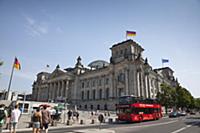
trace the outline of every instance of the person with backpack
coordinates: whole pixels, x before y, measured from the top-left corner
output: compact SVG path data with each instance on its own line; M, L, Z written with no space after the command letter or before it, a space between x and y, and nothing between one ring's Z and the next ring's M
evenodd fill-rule
M36 110L36 113L35 111L32 117L33 127L33 133L40 133L40 128L42 124L42 115L40 111L40 110L39 106Z
M4 108L4 104L0 104L0 133L2 133L3 128L3 124L4 124L7 117L7 113L5 109Z

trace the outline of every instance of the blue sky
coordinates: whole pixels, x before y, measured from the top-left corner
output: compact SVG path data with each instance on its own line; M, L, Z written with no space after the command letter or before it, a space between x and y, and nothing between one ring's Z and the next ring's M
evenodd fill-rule
M19 71L14 71L14 75L11 90L23 92L27 93L32 91L32 84L35 79L38 72L45 71L52 72L58 63L62 69L69 67L74 67L77 57L81 56L83 65L87 66L91 62L98 59L109 61L111 54L110 48L113 44L125 41L125 34L126 30L136 31L138 35L132 39L137 42L145 49L143 57L147 57L150 64L153 68L158 68L162 66L161 59L164 58L169 59L169 63L163 65L171 67L175 71L174 74L178 79L182 86L188 89L194 97L200 97L199 85L200 77L200 63L199 59L200 55L199 51L200 49L200 0L169 0L165 1L157 0L153 0L149 1L145 0L71 0L20 0L16 1L6 0L0 0L0 60L4 60L4 64L0 69L0 89L7 89L13 61L15 56L19 59L22 69ZM51 68L45 68L48 63Z

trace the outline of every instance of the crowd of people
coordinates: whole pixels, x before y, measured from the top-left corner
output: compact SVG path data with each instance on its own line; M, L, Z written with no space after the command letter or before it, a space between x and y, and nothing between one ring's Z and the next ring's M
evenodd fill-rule
M74 123L77 122L79 123L79 112L74 110L68 110L64 109L60 110L60 111L53 108L48 108L48 106L43 106L45 105L37 107L36 110L33 110L30 119L31 117L30 127L32 127L32 132L35 133L39 133L43 132L48 133L48 130L50 123L52 127L54 123L59 121L60 122L66 124L70 122ZM9 107L9 108L2 104L0 106L0 133L2 133L3 127L6 127L6 129L9 129L10 133L16 133L16 129L22 113L17 103L14 107ZM91 124L94 124L94 120L97 119L102 123L103 122L105 118L103 117L109 117L110 115L110 113L108 112L104 112L104 114L102 114L97 111L91 111L89 117L88 118L92 120ZM84 114L84 118L86 116L88 116Z
M43 106L42 110L41 111L39 107L38 107L35 112L34 112L32 116L32 120L30 121L32 121L33 133L40 133L40 130L43 130L44 128L45 132L46 133L48 133L48 127L52 120L50 112L48 111L46 106Z
M16 129L22 113L20 110L18 105L15 105L14 108L10 107L9 108L4 105L5 104L0 104L0 133L2 133L4 125L5 123L6 125L6 129L9 129L10 133L16 133ZM52 117L51 116L50 112L48 111L46 106L41 107L43 108L38 107L35 112L33 112L31 119L32 126L33 130L33 133L40 133L44 128L44 132L47 133L48 133L48 126L51 122Z
M10 109L9 107L8 110L4 104L1 104L0 107L0 133L2 133L3 127L3 126L6 122L6 129L7 127L10 131L10 133L16 133L17 124L18 124L21 114L21 110L20 112L19 107L18 105L15 105L14 109Z

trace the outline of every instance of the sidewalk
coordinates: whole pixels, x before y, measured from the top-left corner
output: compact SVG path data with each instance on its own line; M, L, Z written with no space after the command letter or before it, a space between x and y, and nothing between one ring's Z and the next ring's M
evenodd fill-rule
M100 125L97 117L99 116L95 115L92 117L90 116L90 112L81 112L80 115L79 121L75 120L68 123L70 125L67 125L67 121L66 119L64 123L64 116L62 116L62 120L58 122L57 121L55 126L53 126L49 125L49 129L69 128L76 127L93 126ZM19 124L18 122L18 127L16 131L30 131L33 129L29 127L29 124L31 119L31 115L29 114L23 114L20 119ZM95 133L93 132L100 133L114 133L114 131L106 129L86 129L82 130L76 130L73 132L88 133ZM113 123L115 120L116 116L115 114L111 114L109 117L105 117L105 123L102 124L107 124L109 123L109 119L112 119ZM7 133L10 131L8 130L3 130L3 133ZM92 118L94 123L92 125Z

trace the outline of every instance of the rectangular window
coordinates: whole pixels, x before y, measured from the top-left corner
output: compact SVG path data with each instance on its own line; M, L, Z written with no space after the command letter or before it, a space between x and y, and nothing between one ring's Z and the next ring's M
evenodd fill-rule
M95 86L95 80L93 80L92 85L94 88Z
M109 97L109 88L107 88L106 91L106 99L110 98Z
M89 87L89 80L87 83L87 87Z
M106 78L106 83L104 84L108 85L109 83L109 78Z
M82 82L82 88L84 88L84 82Z
M102 89L100 89L99 92L99 99L102 99Z
M99 80L99 86L103 85L102 84L102 82L100 78Z
M82 91L81 94L81 99L84 100L84 91Z
M87 100L89 100L90 95L90 91L88 89L87 94Z
M93 100L97 99L96 98L96 90L93 90Z

